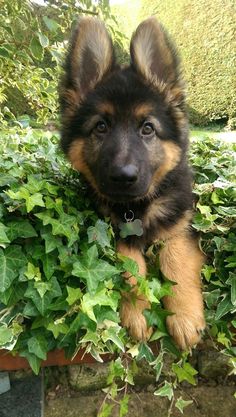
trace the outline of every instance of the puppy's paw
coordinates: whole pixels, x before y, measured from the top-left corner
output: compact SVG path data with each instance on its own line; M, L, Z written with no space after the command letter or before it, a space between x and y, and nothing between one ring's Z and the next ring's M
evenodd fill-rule
M127 328L131 337L135 340L140 341L145 341L149 339L152 333L152 328L148 328L146 320L143 314L143 311L150 308L150 303L144 298L139 297L139 298L132 293L130 298L125 297L122 301L121 309L120 314L122 326Z
M184 350L192 347L198 343L201 339L202 333L205 328L205 322L204 318L202 314L198 315L190 315L177 312L171 316L168 316L166 321L169 332L180 349Z

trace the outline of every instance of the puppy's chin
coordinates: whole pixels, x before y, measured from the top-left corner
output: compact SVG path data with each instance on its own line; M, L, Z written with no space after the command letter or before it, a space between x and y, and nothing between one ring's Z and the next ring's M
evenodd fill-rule
M135 192L131 192L123 190L125 191L121 192L118 192L120 191L114 192L103 192L104 197L108 200L117 203L126 203L130 202L137 201L144 199L147 194L147 190L144 191L140 193Z
M140 183L132 184L111 184L108 182L99 182L98 187L100 192L107 200L119 203L122 203L135 201L142 200L148 193L150 186L148 179Z

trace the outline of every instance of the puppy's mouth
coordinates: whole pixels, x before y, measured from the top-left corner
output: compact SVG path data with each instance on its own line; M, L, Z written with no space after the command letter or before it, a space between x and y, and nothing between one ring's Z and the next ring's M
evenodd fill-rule
M104 196L110 200L114 201L115 202L125 202L137 200L144 198L148 191L149 186L148 188L147 186L143 187L126 186L120 187L105 187L105 186L100 188L101 191Z

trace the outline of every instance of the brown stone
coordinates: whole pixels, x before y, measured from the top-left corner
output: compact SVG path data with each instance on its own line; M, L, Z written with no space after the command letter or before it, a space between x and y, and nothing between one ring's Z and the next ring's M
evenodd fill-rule
M198 353L198 371L200 376L207 379L212 378L225 377L228 375L232 368L230 365L229 358L228 356L217 351L213 350L205 350L207 351L202 351Z

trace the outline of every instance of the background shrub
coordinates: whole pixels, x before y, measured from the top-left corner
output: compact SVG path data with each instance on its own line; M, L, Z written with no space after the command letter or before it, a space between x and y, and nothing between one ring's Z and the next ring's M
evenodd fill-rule
M0 93L0 115L2 123L18 119L20 115L26 114L34 117L39 125L46 124L51 121L58 121L58 82L61 72L65 49L73 24L81 14L86 15L99 16L105 21L116 41L117 47L121 45L123 38L117 27L115 16L111 14L107 1L99 1L96 6L91 0L83 0L78 3L74 0L60 1L45 1L45 6L40 6L28 0L7 0L1 5L0 16L1 20L0 35L0 70L1 74Z
M234 0L167 0L163 1L153 0L134 1L130 5L116 6L116 12L119 17L120 24L124 33L129 37L139 22L151 15L156 15L171 35L181 53L185 77L188 89L188 101L190 112L190 119L193 124L208 124L212 121L229 121L229 128L235 128L236 101L235 97L236 79L235 67L236 63L236 28L235 24L236 4Z

